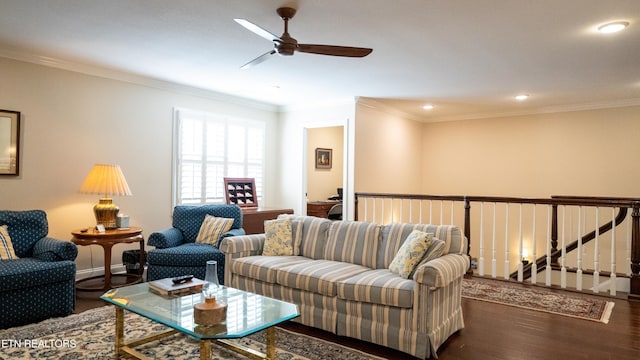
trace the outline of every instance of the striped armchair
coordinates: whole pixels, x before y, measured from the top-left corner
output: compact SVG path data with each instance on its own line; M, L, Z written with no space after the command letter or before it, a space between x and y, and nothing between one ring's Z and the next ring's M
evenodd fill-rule
M220 248L225 255L225 283L230 286L299 304L301 315L296 321L344 336L352 337L393 348L420 358L437 357L437 349L450 336L464 327L461 303L462 279L469 266L469 259L466 253L467 241L458 227L450 225L394 224L383 226L368 222L335 221L305 216L280 215L292 220L294 252L292 256L261 256L265 240L264 234L231 237L223 239ZM408 280L390 271L389 267L400 248L414 229L434 234L435 239Z

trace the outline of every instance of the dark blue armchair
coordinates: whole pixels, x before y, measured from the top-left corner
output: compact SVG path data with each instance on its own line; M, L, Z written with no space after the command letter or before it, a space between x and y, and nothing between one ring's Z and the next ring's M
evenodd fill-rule
M191 274L200 279L205 279L206 262L213 259L218 262L217 271L220 284L224 282L224 268L225 258L223 253L218 248L219 243L215 246L207 244L195 243L201 225L207 214L216 217L233 218L234 220L231 230L223 234L221 238L245 234L242 224L242 213L241 208L235 205L204 205L200 206L175 206L173 213L173 221L172 228L152 233L148 239L148 245L156 247L148 251L147 260L148 264L147 273L147 280L151 281L164 278Z
M75 303L75 283L76 267L74 261L78 253L76 245L68 241L59 240L48 237L48 223L45 212L40 210L20 211L0 210L0 226L6 225L17 259L0 261L0 328L7 328L36 322L49 318L69 315L73 311Z

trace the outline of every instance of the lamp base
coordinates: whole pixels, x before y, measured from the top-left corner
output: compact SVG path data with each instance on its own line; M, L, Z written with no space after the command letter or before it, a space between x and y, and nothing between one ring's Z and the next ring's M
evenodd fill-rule
M98 205L97 203L93 208L96 219L97 224L101 224L104 225L105 229L112 229L117 228L116 221L119 208L117 205L112 203L112 198L100 198Z

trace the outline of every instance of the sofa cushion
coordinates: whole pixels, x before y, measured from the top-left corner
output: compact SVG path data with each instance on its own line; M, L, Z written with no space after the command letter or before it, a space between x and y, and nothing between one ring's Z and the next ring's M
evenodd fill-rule
M0 281L0 291L7 291L48 285L54 283L75 280L76 267L73 261L59 261L53 262L43 261L32 258L21 258L8 261L0 261L0 277L3 281Z
M313 260L304 257L296 256L250 256L234 259L231 263L231 271L235 274L250 278L259 280L270 283L276 283L277 274L277 270L283 267L306 262L312 262Z
M308 216L301 216L282 214L277 219L289 218L293 221L294 245L294 255L299 255L313 259L323 259L325 245L329 228L332 223L331 220ZM298 252L295 251L295 248L299 248Z
M229 218L225 218L215 217L207 214L201 225L195 241L196 243L207 244L217 246L222 235L230 230L233 223L235 219Z
M164 249L156 249L148 252L147 257L148 263L155 265L178 266L200 266L205 267L208 260L218 260L217 254L222 254L218 248L208 244L190 243L178 246Z
M337 293L337 282L371 269L359 265L326 260L313 260L315 261L305 262L284 267L278 269L277 274L277 283L286 287L308 291L334 297Z
M392 273L396 274L405 279L408 279L411 273L413 273L416 266L420 261L433 241L433 233L427 233L417 230L413 230L404 242L396 254L389 267L389 269Z
M10 260L18 258L15 253L11 239L7 230L7 226L3 224L0 228L0 260Z
M294 255L292 228L292 223L291 219L277 219L275 220L269 220L264 222L265 238L262 255L269 256L290 256Z
M329 260L345 262L365 266L371 268L375 268L376 264L376 259L380 238L380 226L374 223L351 221L337 221L332 223L330 227L324 254L324 259Z
M418 264L414 267L413 271L409 274L409 278L413 278L414 275L417 269L424 264L430 261L440 257L443 255L445 245L444 241L434 238L432 243L427 250Z
M376 270L370 270L337 282L337 296L342 299L352 301L358 301L376 304L399 307L410 308L413 306L414 291L415 282L412 280L404 279L387 269L380 269Z
M454 225L439 225L421 224L394 223L382 227L382 241L377 256L376 269L388 268L395 255L410 233L414 230L418 230L434 234L434 237L445 242L444 254L454 253L455 254L466 254L467 248L466 239L460 228Z

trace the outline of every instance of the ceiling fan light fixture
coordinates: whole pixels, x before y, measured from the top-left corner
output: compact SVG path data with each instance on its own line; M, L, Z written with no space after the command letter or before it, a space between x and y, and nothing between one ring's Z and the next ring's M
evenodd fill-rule
M529 95L527 94L519 94L521 95L516 95L514 98L519 101L523 101L529 98Z
M435 107L431 104L427 104L422 107L425 110L431 110Z
M629 22L625 21L614 21L616 22L612 22L604 24L598 27L598 32L605 34L614 33L618 32L623 30L629 26Z

